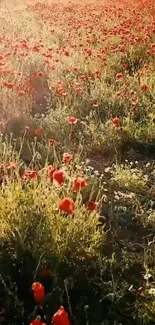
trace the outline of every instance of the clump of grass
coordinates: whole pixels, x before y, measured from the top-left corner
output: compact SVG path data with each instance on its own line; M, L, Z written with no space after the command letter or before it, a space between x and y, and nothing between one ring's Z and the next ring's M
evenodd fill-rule
M24 246L31 250L34 254L43 250L47 255L56 255L61 259L76 260L83 261L88 259L97 257L101 249L103 236L97 228L98 218L98 214L89 212L83 204L81 194L74 193L71 187L77 172L74 171L74 166L63 166L59 161L59 169L63 168L66 180L64 186L60 189L56 187L48 176L48 169L47 165L38 172L38 180L23 181L21 177L24 171L24 165L20 165L20 161L17 155L16 166L10 167L5 165L3 156L2 160L5 166L1 167L2 173L2 178L0 206L1 213L1 232L0 237L9 239L14 230L17 230L19 234ZM64 215L58 209L58 205L62 198L67 196L74 197L76 208L74 216ZM6 161L9 162L9 157L6 153ZM7 150L5 146L3 150Z

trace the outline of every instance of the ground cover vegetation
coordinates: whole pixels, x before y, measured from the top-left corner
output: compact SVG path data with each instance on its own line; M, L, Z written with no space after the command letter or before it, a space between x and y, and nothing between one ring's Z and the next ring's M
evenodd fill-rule
M151 0L142 0L78 1L0 0L0 248L0 324L52 325L119 325L151 325L155 324L155 153L155 3Z

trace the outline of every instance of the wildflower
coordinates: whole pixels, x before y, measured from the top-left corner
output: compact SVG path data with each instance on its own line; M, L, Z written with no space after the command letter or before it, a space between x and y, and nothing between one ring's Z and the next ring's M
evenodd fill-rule
M13 83L5 82L3 82L2 85L9 89L13 89L14 85Z
M44 286L39 282L35 282L32 284L33 296L36 301L36 302L41 303L43 303L45 295L44 288Z
M50 273L49 269L45 268L44 268L40 271L40 275L44 277L44 276L48 276Z
M47 325L41 321L36 319L37 320L33 320L30 324L31 325Z
M82 88L80 87L76 87L75 89L76 93L80 94L82 90Z
M65 50L64 53L65 56L70 56L69 51Z
M88 49L87 52L88 56L91 56L92 54L92 49Z
M87 184L84 178L79 177L78 179L77 177L74 181L73 185L73 189L74 191L78 191L82 188L84 188L88 185Z
M86 206L87 210L92 211L96 210L97 204L97 202L89 201Z
M36 129L35 131L35 135L38 136L40 136L42 131L40 130L42 129Z
M6 309L3 307L1 307L0 312L1 313L3 314L6 313Z
M52 179L53 179L53 174L56 170L56 167L55 167L51 165L49 165L48 168L48 177Z
M41 77L43 76L43 72L39 71L35 74L34 75Z
M116 128L119 128L120 126L120 121L118 117L116 117L112 120L113 126L114 124Z
M62 170L57 170L53 172L53 180L56 181L59 186L62 186L64 182L64 176L65 178L64 171Z
M23 180L29 180L36 179L38 175L37 171L25 171L22 177Z
M64 163L68 163L72 162L72 158L73 158L71 154L67 153L64 153L63 156L63 161Z
M127 64L125 63L123 63L122 66L123 69L126 69L127 68Z
M69 119L68 117L68 123L71 124L76 124L78 120L78 119L74 117L70 117Z
M60 306L60 307L57 312L53 315L52 320L53 324L56 325L70 325L70 323L68 315L66 311L65 311L63 306Z
M155 43L151 44L151 48L153 55L155 52Z
M116 76L117 79L122 79L124 77L123 74L124 73L117 73Z
M121 91L117 91L119 92L116 92L117 97L123 96L123 93Z
M143 294L143 288L141 287L137 289L136 294L140 296Z
M135 98L131 98L130 101L133 106L137 105L138 101L139 100Z
M149 294L155 296L155 288L150 288L148 292Z
M72 215L73 214L75 209L75 205L72 199L68 197L66 197L62 199L58 205L58 209L59 209L67 213Z
M56 142L56 140L54 139L49 139L49 146L55 146Z
M124 53L125 49L125 46L123 44L119 46L119 51L122 53Z
M93 104L93 108L98 108L99 106L99 104Z
M144 83L141 87L141 91L144 92L148 91L149 89L149 87L145 84Z

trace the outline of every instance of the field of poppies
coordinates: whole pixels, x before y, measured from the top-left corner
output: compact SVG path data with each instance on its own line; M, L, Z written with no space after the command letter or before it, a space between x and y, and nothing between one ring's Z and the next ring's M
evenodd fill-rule
M0 325L15 325L155 325L155 320L155 2L151 0L112 0L106 1L94 0L0 0L0 7L0 256Z

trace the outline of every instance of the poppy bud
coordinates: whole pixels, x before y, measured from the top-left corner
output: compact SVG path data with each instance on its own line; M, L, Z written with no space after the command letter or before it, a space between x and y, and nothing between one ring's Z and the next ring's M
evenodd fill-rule
M66 311L65 311L63 306L61 306L57 312L56 312L52 318L52 321L54 325L70 325L70 323L68 315Z
M32 284L33 296L36 302L41 303L43 303L45 295L44 288L44 286L39 282L35 282Z

